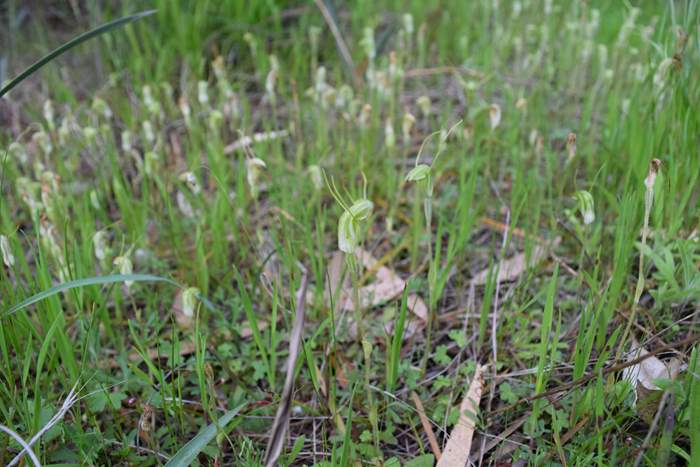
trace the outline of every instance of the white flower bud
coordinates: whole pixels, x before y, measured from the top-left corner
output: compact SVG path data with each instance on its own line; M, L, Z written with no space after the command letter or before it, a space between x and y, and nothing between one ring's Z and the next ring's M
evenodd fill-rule
M126 130L122 132L121 137L121 146L123 151L126 152L130 152L132 149L132 141L131 132L127 130Z
M191 120L191 110L188 101L184 95L178 99L178 105L180 109L186 124L189 128Z
M582 216L584 225L588 225L595 221L594 200L592 196L589 192L584 190L580 190L574 194L574 198L577 202L577 206Z
M198 84L198 100L201 105L204 106L208 105L209 101L208 88L208 83L205 81L199 81Z
M8 238L4 235L0 235L0 251L1 251L4 264L10 269L15 263L15 258L12 252L10 244Z
M51 100L46 100L43 107L43 116L47 123L48 128L52 131L55 127L55 122L54 117L55 117L53 105Z
M320 190L324 188L324 183L321 168L317 165L310 165L308 169L313 185L316 190Z
M194 173L189 171L182 173L178 178L185 183L195 195L199 194L201 190L200 186Z
M414 33L414 23L413 16L409 13L407 13L402 16L403 27L406 32L406 34L410 36Z
M266 168L266 165L264 161L258 158L251 158L246 160L247 178L248 183L253 197L257 198L259 191L258 181L262 169Z
M422 113L424 117L428 117L431 113L431 101L429 97L424 95L418 98L416 102Z
M361 45L371 64L374 61L376 52L375 50L374 33L373 29L370 27L365 27L363 33L363 37L361 41Z
M147 120L145 120L142 124L143 131L145 140L150 144L154 144L155 142L155 134L151 122Z
M396 144L396 139L394 130L391 118L387 118L385 122L385 126L384 130L385 134L385 144L388 149L393 149Z
M491 130L495 130L500 124L501 120L501 107L497 104L492 104L489 109L489 117Z
M352 254L360 241L360 235L359 222L367 219L370 215L373 209L373 203L365 198L357 201L351 206L349 210L344 212L339 219L338 230L338 246L340 250L348 254Z
M197 298L200 294L200 290L195 287L189 287L182 292L182 310L184 315L188 317L193 317L196 308L197 302Z
M92 206L95 210L101 210L101 206L97 192L95 190L91 190L89 196L90 202Z
M94 250L95 257L101 262L105 260L108 255L109 251L109 246L108 246L106 233L103 229L95 233L92 238Z
M118 256L113 260L113 264L118 268L120 274L125 275L131 275L133 272L133 265L131 259L127 256ZM131 280L127 280L123 283L125 283L127 289L130 289L134 282Z
M411 138L411 131L416 120L414 116L410 112L406 112L403 117L402 124L402 135L404 144L406 145L410 144Z

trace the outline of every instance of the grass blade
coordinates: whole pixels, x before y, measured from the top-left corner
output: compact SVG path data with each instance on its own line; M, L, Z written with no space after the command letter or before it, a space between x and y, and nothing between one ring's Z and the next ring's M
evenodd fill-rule
M97 276L68 281L38 293L11 307L4 313L0 319L5 318L29 306L49 297L70 289L88 286L116 283L127 281L140 282L164 282L179 287L181 285L170 279L164 277L148 274L114 274L116 275Z
M185 467L190 465L195 458L207 445L216 435L219 429L223 429L240 411L246 405L244 404L229 411L220 418L202 430L186 444L167 462L166 467Z
M391 350L389 354L389 360L387 368L387 392L392 393L395 387L398 376L398 371L401 354L401 346L403 342L403 336L407 311L408 291L408 287L406 286L403 291L399 315L397 319L391 343Z
M698 347L693 352L691 360L690 369L688 372L689 386L689 408L690 414L689 418L691 457L691 461L688 465L700 465L700 374L700 365L697 363L700 362L700 357L698 354Z
M101 25L94 29L79 35L68 42L55 49L31 65L15 78L6 85L0 89L0 98L2 97L24 80L52 60L74 47L84 42L109 31L152 14L157 10L148 10L136 14L120 18L116 20Z

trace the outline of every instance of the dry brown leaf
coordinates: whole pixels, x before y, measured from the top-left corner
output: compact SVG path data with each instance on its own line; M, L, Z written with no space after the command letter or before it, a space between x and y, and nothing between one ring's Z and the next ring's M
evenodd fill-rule
M553 241L548 243L536 245L532 251L529 260L524 252L515 255L507 259L502 262L499 270L497 280L501 283L514 281L529 268L535 266L549 256L551 249L559 243L560 239L558 238ZM486 284L491 273L491 268L487 268L476 274L472 279L472 284L478 286Z
M475 422L483 389L482 367L477 364L474 376L467 392L460 406L460 417L452 432L443 452L442 456L438 462L436 467L463 467L467 464L475 427Z
M365 309L379 306L400 296L407 283L402 279L391 269L385 266L378 266L378 260L364 249L358 248L355 254L366 270L376 271L374 280L359 289L359 296L360 306ZM349 274L343 274L344 266L344 255L340 252L336 252L329 263L328 268L328 273L330 285L330 293L326 291L326 301L332 295L337 308L344 311L352 311L356 308ZM407 322L404 333L404 338L409 338L421 330L425 325L428 319L428 308L420 296L412 293L408 295L407 307L415 317ZM386 332L391 333L393 329L393 322L386 325Z
M650 423L656 412L663 391L653 381L663 379L675 379L681 370L681 362L676 358L672 358L668 362L664 362L653 355L637 364L623 369L623 379L631 383L635 391L635 399L634 404L640 416L646 421ZM649 352L633 339L630 360L649 354Z

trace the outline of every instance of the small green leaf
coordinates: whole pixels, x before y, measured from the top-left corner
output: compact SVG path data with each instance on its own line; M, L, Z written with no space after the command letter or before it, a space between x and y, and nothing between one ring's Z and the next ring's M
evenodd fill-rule
M404 467L432 467L435 463L435 459L433 454L423 454L412 459L404 463Z
M245 403L233 409L225 414L216 421L200 431L197 435L180 449L167 463L165 467L188 467L201 451L207 446L209 442L213 440L219 430L223 430L228 423L236 416L245 405Z

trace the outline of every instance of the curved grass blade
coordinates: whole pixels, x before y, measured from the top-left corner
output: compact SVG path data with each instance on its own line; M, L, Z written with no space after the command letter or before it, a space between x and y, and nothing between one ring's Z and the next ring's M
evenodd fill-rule
M186 467L190 465L195 458L207 445L216 435L219 429L223 429L240 411L247 404L243 404L226 413L216 421L202 430L176 453L167 463L165 467Z
M124 25L150 15L156 12L156 10L149 10L121 18L101 25L94 29L79 35L68 42L62 45L43 57L23 71L22 73L12 80L0 90L0 98L6 94L25 79L52 60L65 52L78 45L97 36Z
M76 288L94 285L99 285L123 282L127 281L142 282L164 282L177 287L181 287L181 285L174 281L164 277L148 274L114 274L116 275L98 276L86 278L65 282L38 293L9 308L1 317L4 318L13 314L27 307L44 299L64 291ZM208 300L202 301L209 306Z

